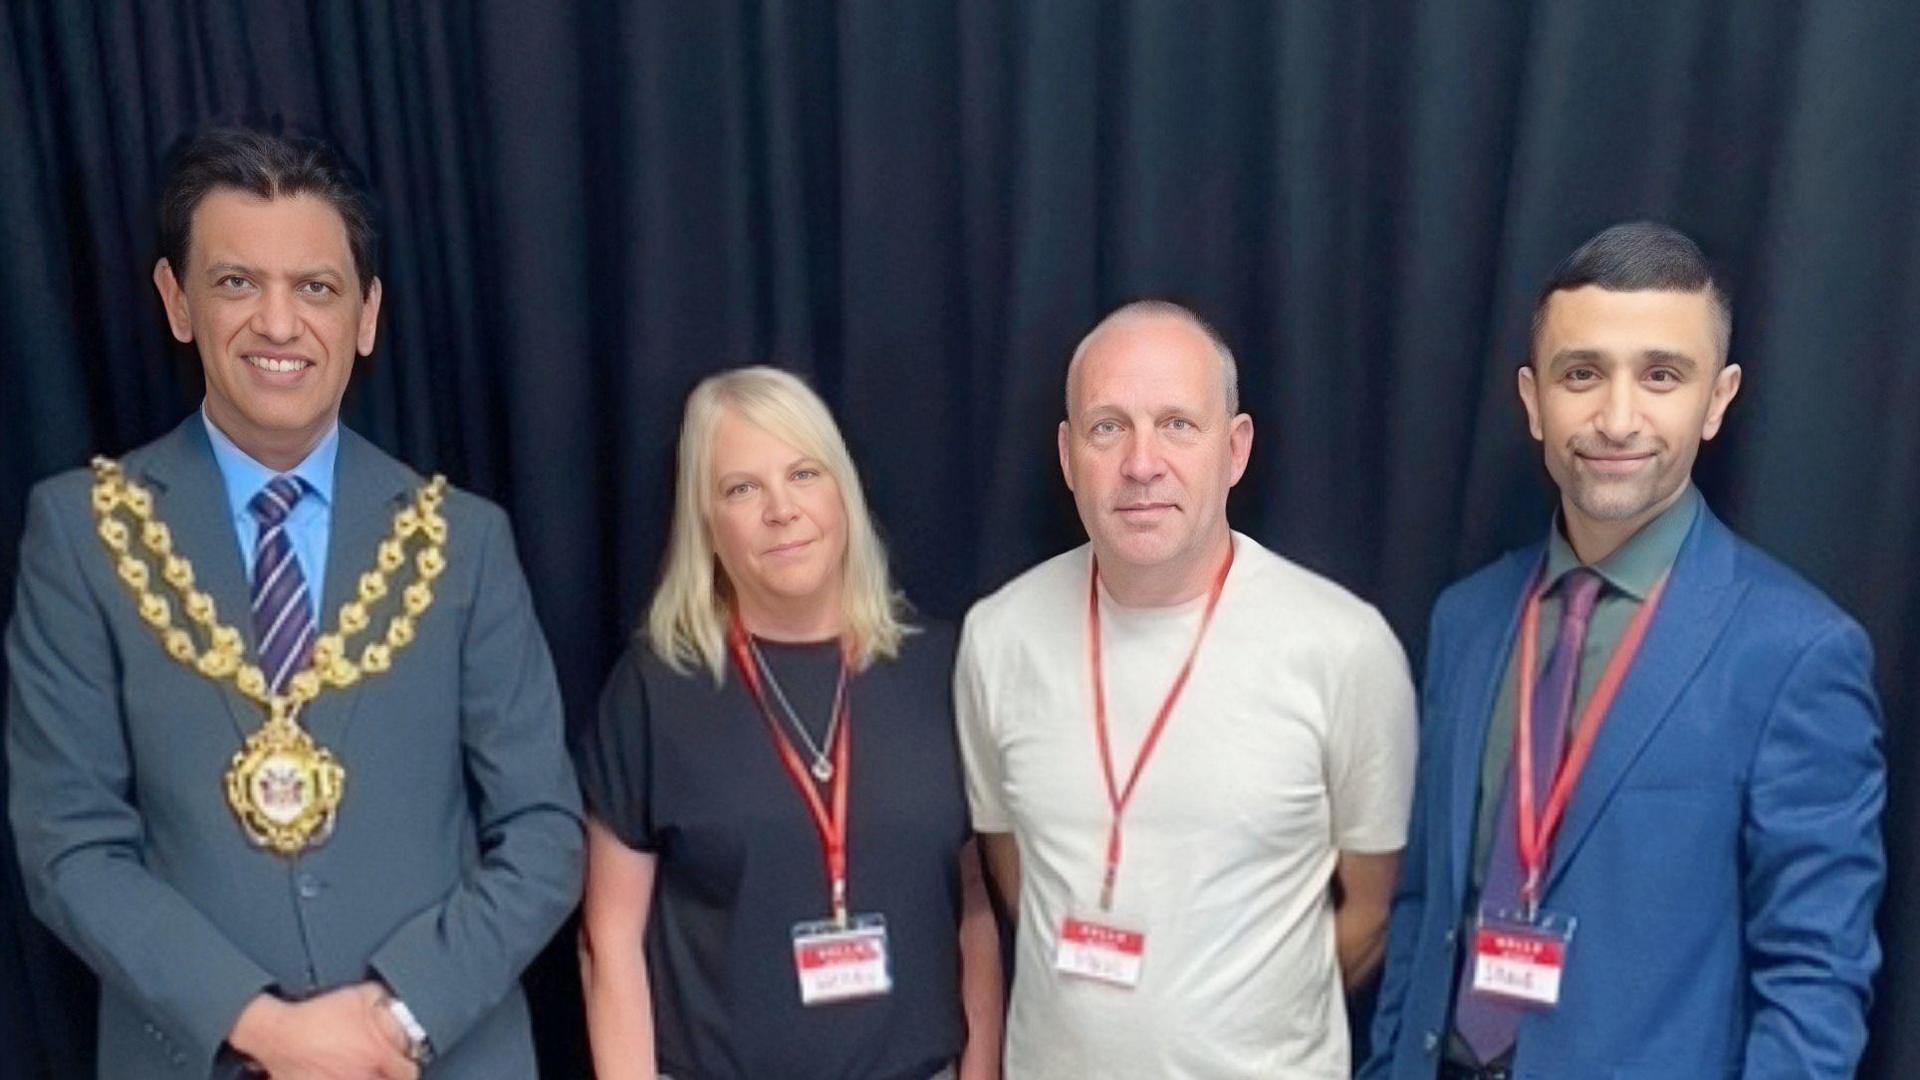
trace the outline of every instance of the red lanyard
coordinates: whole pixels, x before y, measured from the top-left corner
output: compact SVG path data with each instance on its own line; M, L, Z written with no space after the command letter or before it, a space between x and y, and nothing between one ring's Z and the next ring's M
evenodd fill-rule
M1543 878L1555 838L1575 786L1588 761L1601 726L1642 643L1666 585L1665 575L1650 591L1623 634L1581 715L1574 741L1555 773L1544 812L1536 816L1532 719L1535 676L1534 665L1542 592L1531 585L1522 620L1516 710L1516 736L1514 759L1519 856L1523 873L1522 898L1530 917L1537 909Z
M850 768L850 705L845 694L841 696L837 730L831 750L834 756L834 774L831 783L831 813L821 797L804 762L780 728L765 699L756 666L748 652L746 634L736 613L730 621L729 646L742 682L763 717L785 770L804 798L822 844L829 883L833 917L843 927L848 921L847 900L848 861L847 852L848 800ZM843 650L841 662L843 681L847 661Z
M1172 711L1189 678L1199 649L1221 598L1234 555L1230 539L1227 554L1213 579L1196 637L1139 750L1124 788L1117 785L1111 752L1104 685L1100 621L1097 559L1091 559L1088 611L1088 638L1096 736L1111 813L1100 905L1103 911L1110 908L1121 855L1122 817L1139 780L1167 724Z

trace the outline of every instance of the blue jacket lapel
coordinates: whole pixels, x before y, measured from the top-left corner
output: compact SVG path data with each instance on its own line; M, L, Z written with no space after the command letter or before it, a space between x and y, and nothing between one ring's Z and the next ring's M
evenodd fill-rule
M1595 742L1591 758L1576 787L1555 843L1547 883L1549 894L1633 764L1669 714L1726 627L1743 589L1733 576L1734 543L1731 534L1704 506L1680 550L1662 599L1637 656Z
M1486 740L1518 626L1524 589L1540 563L1543 544L1536 544L1507 556L1483 594L1483 607L1464 616L1473 629L1454 665L1458 711L1453 745L1450 810L1451 876L1454 906L1464 901L1477 821L1479 786Z
M201 417L197 411L167 435L155 442L136 471L140 482L154 493L156 516L170 527L176 550L192 561L197 587L213 598L217 618L240 632L248 657L253 656L255 635L250 614L250 592L222 480ZM221 693L236 728L243 735L251 734L266 718L263 709L239 693L230 680L220 680ZM175 597L174 608L177 614L181 609Z

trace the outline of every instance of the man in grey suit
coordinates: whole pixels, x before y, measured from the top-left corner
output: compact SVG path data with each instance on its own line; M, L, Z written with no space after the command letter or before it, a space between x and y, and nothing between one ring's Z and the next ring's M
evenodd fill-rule
M33 910L100 975L99 1073L106 1077L237 1075L248 1069L278 1077L525 1077L536 1073L520 973L573 907L581 881L582 825L553 671L502 511L480 498L425 480L337 422L353 362L373 349L381 292L369 206L326 145L248 131L201 134L178 157L161 205L162 256L153 272L174 336L197 347L206 378L204 406L172 432L124 457L45 480L30 496L15 615L6 636L11 817Z

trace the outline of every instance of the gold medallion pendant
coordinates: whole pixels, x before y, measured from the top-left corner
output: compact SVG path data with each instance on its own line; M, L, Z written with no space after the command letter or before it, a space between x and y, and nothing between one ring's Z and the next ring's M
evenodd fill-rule
M243 749L235 754L225 774L227 801L252 843L288 857L323 842L331 833L344 790L345 772L329 750L318 746L309 734L285 716L276 716L246 740Z
M324 842L331 833L345 792L345 770L330 751L318 745L297 720L301 709L328 688L347 688L366 676L390 670L395 656L415 639L417 623L434 601L432 583L445 569L446 522L438 511L446 492L445 477L435 476L395 518L392 534L377 546L375 567L358 579L357 597L340 606L336 631L317 636L306 667L288 680L284 692L274 692L258 664L245 662L240 632L219 622L212 596L195 587L192 563L173 550L169 528L154 516L152 493L125 478L115 461L96 457L92 501L99 533L142 618L159 636L163 648L176 661L212 681L226 682L267 711L266 723L246 739L224 774L225 799L251 843L288 858ZM371 626L371 609L392 594L397 602L380 640L367 642L357 659L348 657L347 642ZM174 623L172 602L151 588L156 576L170 587L197 633ZM394 592L388 577L411 560L413 582ZM406 548L411 541L418 549L409 561Z

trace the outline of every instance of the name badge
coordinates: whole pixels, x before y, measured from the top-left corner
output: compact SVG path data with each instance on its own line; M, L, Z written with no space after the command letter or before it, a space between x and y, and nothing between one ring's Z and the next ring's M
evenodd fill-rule
M1144 932L1123 921L1103 915L1097 918L1071 915L1064 919L1058 935L1054 966L1061 973L1129 989L1137 986L1141 975L1146 937Z
M892 990L887 933L884 917L876 914L852 916L844 927L831 919L798 923L792 930L793 953L802 1004L810 1007L886 995Z
M1475 928L1472 990L1477 993L1491 995L1529 1006L1551 1008L1557 1005L1568 950L1574 929L1574 919L1541 912L1532 920L1509 914L1483 915Z

